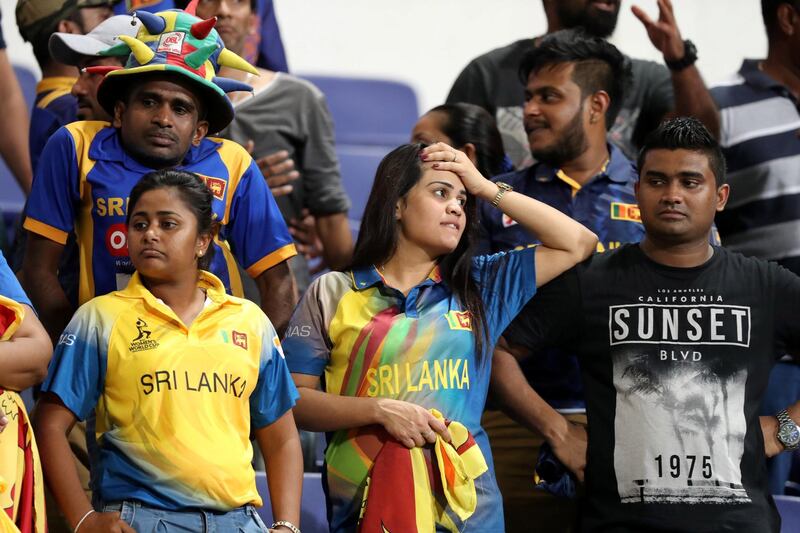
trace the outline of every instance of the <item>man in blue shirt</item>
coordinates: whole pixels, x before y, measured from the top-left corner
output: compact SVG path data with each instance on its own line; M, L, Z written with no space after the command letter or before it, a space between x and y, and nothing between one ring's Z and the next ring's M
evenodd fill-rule
M55 32L85 34L112 15L112 6L117 0L19 0L16 9L16 18L20 33L24 39L32 44L34 54L42 72L42 80L37 84L35 104L32 112L30 132L30 153L32 168L35 173L41 153L48 139L58 128L76 120L77 104L75 97L71 95L71 89L76 80L78 73L74 66L61 64L51 57L48 48L49 37Z
M98 295L124 288L133 270L127 251L125 216L128 193L141 176L155 168L180 168L200 174L215 197L213 208L221 229L213 247L216 252L209 269L223 281L228 292L241 297L243 288L236 261L256 280L261 296L261 306L278 328L287 321L296 300L294 282L285 260L296 254L290 235L256 164L241 146L229 141L206 138L207 133L221 130L233 119L233 108L225 92L251 89L245 84L214 75L221 65L252 69L244 60L224 48L213 25L187 13L172 11L156 14L138 13L143 26L137 38L122 35L121 43L103 53L130 54L125 67L104 66L88 67L90 72L108 72L98 90L97 101L113 118L113 122L77 122L58 130L46 146L29 201L24 227L30 232L20 276L51 335L56 339L76 307L68 301L56 278L57 268L68 234L75 232L80 255L79 305Z
M527 168L497 177L495 181L508 183L517 191L549 204L576 219L597 234L600 253L641 239L644 233L634 191L637 174L633 163L615 146L607 141L607 130L613 125L631 81L631 71L622 54L606 40L567 30L551 34L523 58L518 72L525 87L524 123L532 154L538 162ZM533 473L539 447L544 437L529 432L498 412L487 412L483 424L491 439L498 482L504 497L506 528L510 531L521 531L530 528L530 516L534 515L542 531L569 531L574 527L575 507L569 500L553 497L534 490ZM545 350L527 360L523 370L529 382L549 404L575 422L586 422L583 390L577 360L573 355L557 350ZM538 242L514 221L484 203L480 212L484 233L483 252L496 252Z

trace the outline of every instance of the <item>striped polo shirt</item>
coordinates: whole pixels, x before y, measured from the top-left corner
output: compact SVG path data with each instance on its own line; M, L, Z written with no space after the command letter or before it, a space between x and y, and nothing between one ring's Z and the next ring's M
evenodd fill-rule
M745 60L737 75L732 79L712 89L712 94L720 109L721 117L720 141L727 161L730 198L724 211L717 215L716 222L724 244L732 250L764 259L777 261L796 273L800 273L800 137L800 115L797 101L788 90L760 70L758 60Z

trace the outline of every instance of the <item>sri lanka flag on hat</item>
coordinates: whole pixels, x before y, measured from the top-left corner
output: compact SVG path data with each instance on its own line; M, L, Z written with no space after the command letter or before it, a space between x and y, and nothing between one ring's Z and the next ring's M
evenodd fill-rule
M101 55L129 55L125 67L88 67L87 71L107 73L98 90L98 101L109 114L113 115L115 104L136 79L151 76L155 73L173 73L191 81L204 103L210 133L218 132L226 127L234 117L233 106L225 94L234 91L252 91L252 87L237 80L216 76L220 66L226 66L258 75L258 71L241 57L227 49L214 28L216 17L204 21L194 15L198 0L193 0L185 10L168 10L153 14L145 11L137 11L134 15L143 23L136 37L120 35L121 43L102 52Z

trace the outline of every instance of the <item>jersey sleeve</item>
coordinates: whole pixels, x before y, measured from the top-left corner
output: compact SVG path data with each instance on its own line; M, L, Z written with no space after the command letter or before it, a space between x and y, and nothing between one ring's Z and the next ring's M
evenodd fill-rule
M226 229L228 239L231 243L237 260L244 266L248 274L254 278L258 277L261 273L295 255L296 251L291 236L275 201L254 161L250 160L250 164L238 184L230 206L230 221Z
M503 334L505 338L510 344L524 347L536 352L551 346L563 347L568 333L574 336L576 331L575 322L582 317L579 287L576 267L572 268L555 279L544 285L517 316Z
M42 392L50 392L58 396L64 404L80 420L85 419L96 406L104 387L107 366L108 340L103 334L100 314L93 300L79 308L61 336L53 354L46 378L42 386Z
M325 279L333 274L328 274L315 280L309 287L294 312L287 328L283 345L289 370L293 373L297 373L318 376L322 375L330 359L332 347L324 312L325 301L328 300L324 287Z
M268 319L264 316L264 325L262 333L260 363L258 379L256 386L250 397L250 412L252 427L256 429L266 426L274 422L293 407L300 396L290 376L278 336Z
M76 213L76 209L80 196L76 146L73 137L66 128L61 128L49 138L35 173L31 192L26 205L26 218L24 224L25 229L61 244L66 244L68 234L73 230Z
M347 212L350 207L349 199L343 187L338 159L335 150L333 122L323 95L309 94L306 111L302 118L306 131L306 142L300 153L300 168L305 200L311 213L316 216L323 216Z
M17 302L23 304L33 307L31 302L22 288L19 282L13 273L1 251L0 252L0 295Z
M485 318L492 345L506 327L536 292L535 246L530 246L522 249L485 256L476 256L473 265L473 276L480 289L485 311Z

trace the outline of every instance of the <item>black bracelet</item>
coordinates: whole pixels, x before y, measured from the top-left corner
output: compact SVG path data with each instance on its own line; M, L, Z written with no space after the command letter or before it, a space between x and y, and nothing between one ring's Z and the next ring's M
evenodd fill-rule
M684 45L684 54L682 58L674 61L664 61L669 69L675 72L681 71L695 63L698 60L697 49L693 42L687 39L683 41Z

